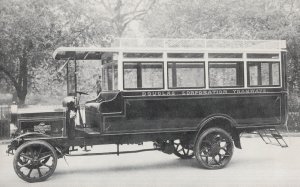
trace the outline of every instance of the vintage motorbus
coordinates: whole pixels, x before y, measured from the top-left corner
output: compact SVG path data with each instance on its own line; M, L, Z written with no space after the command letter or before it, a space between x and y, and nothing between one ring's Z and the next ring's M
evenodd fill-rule
M53 54L55 59L63 62L68 71L68 96L64 100L62 108L45 111L38 109L34 111L27 111L23 109L16 110L12 117L17 129L18 136L10 143L8 152L15 150L14 165L15 171L20 178L29 182L36 182L45 180L52 175L56 167L57 159L66 156L81 156L71 154L75 146L85 147L90 145L117 144L117 151L113 153L87 153L83 155L119 154L155 150L159 150L169 154L173 153L180 158L187 159L195 157L201 167L209 169L219 169L225 167L232 158L234 146L241 149L240 134L256 132L263 137L268 132L284 147L286 145L281 136L275 128L286 123L287 117L286 48L285 41L262 41L175 39L119 39L109 48L60 47ZM102 90L96 98L84 104L84 114L80 108L79 99L82 94L88 94L81 90L77 90L77 75L78 63L89 63L89 59L101 61L102 73ZM154 143L155 148L120 152L119 145L126 144L139 144L150 141Z

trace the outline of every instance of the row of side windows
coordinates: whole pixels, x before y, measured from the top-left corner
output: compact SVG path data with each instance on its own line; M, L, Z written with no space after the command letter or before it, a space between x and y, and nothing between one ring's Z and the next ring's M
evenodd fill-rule
M124 89L164 89L164 71L163 62L124 62L123 66L124 82ZM167 62L167 75L168 83L167 87L170 89L191 88L205 88L205 69L204 62ZM208 83L210 88L244 87L244 64L242 61L232 62L224 62L217 61L208 63L208 76L209 78ZM280 67L279 62L247 62L247 87L269 87L280 86Z

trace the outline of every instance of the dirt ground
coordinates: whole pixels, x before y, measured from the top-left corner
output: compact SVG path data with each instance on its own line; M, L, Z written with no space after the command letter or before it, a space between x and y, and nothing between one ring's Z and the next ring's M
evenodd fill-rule
M9 156L5 153L6 145L0 145L0 187L34 186L69 187L67 186L78 187L85 186L89 187L96 186L128 186L132 187L139 186L157 186L161 187L170 186L174 187L179 186L234 186L300 186L300 163L299 159L300 151L300 137L286 137L289 148L281 148L277 146L265 145L260 138L242 138L243 150L235 149L232 160L226 168L219 170L208 170L199 168L196 159L186 160L182 160L173 155L168 155L157 151L119 155L94 156L76 157L67 157L68 164L62 159L58 160L58 165L53 175L45 182L30 184L23 181L14 173L12 162L14 156ZM94 146L92 152L107 151L115 151L116 145L108 145L106 146ZM152 148L152 143L147 143L142 146L132 145L119 147L122 150L148 148Z

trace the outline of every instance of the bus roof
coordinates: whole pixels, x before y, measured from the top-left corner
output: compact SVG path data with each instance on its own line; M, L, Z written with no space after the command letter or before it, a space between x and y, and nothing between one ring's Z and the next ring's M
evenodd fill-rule
M100 60L103 53L112 52L117 52L120 50L116 48L110 48L92 47L60 47L56 49L53 54L53 58L57 60L66 59L74 59L76 58L78 60Z
M57 60L66 59L89 60L100 60L103 53L110 53L123 51L124 52L182 52L182 53L187 52L213 51L226 52L250 51L261 52L265 52L285 50L286 48L286 40L236 40L214 39L169 39L147 38L117 38L112 42L111 47L60 47L54 51L53 58Z

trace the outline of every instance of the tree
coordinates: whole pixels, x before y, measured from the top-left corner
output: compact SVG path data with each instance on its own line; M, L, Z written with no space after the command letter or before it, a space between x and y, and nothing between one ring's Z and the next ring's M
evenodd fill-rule
M213 0L208 1L202 0L192 0L188 1L172 0L174 1L159 2L145 18L144 25L150 37L194 38L251 39L281 39L287 41L289 81L289 88L291 92L295 91L300 93L300 76L298 72L300 71L300 28L300 5L299 1L293 0L229 0L225 1Z
M228 13L230 8L225 1L211 0L212 1L196 0L183 1L177 0L162 2L157 3L150 13L146 17L144 22L144 26L149 32L149 37L157 37L161 38L165 37L180 38L200 38L198 37L206 38L215 37L216 33L220 32L230 25L230 18Z
M152 8L155 4L156 0L135 0L131 1L119 0L99 0L100 5L105 9L100 12L105 12L104 16L99 16L101 20L106 20L110 25L114 32L114 35L119 37L123 36L124 32L128 26L131 22L137 20L141 20Z
M77 46L85 44L91 36L91 30L95 30L93 20L88 17L83 5L84 1L60 1L56 0L51 2L44 0L40 1L32 0L25 1L17 0L8 1L2 0L0 10L1 14L0 21L0 74L5 75L15 89L18 99L19 104L24 104L28 91L29 87L34 89L35 78L39 74L48 74L49 68L53 72L58 65L52 58L53 51L59 46ZM37 72L38 69L42 72Z
M83 0L71 0L65 1L55 0L51 1L43 0L26 0L28 1L14 0L8 1L4 0L0 0L1 5L0 10L0 64L1 84L5 84L9 83L15 90L19 103L24 104L28 92L43 94L56 91L42 84L49 84L56 80L58 86L63 79L57 77L55 72L58 65L52 58L52 53L57 47L64 46L103 46L107 45L110 41L108 36L121 36L132 21L142 19L155 2L155 0L141 1L143 0L126 2L122 0L109 1L107 0L96 0L95 2Z
M20 6L16 1L12 2L2 1L1 12L1 51L0 55L1 57L0 67L0 71L6 75L9 78L16 90L19 101L22 105L24 102L27 94L28 78L28 65L33 58L31 57L37 52L35 45L38 45L33 39L32 35L39 33L38 30L31 30L34 24L35 28L42 27L41 23L36 21L36 15L34 15L25 8L29 4L22 4L25 6ZM35 38L37 40L36 36Z

